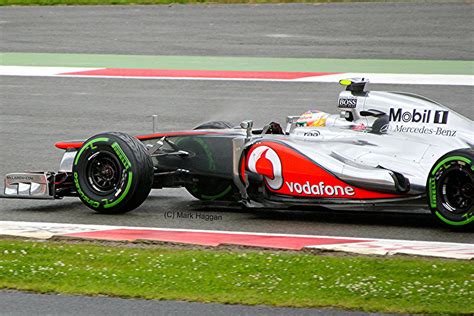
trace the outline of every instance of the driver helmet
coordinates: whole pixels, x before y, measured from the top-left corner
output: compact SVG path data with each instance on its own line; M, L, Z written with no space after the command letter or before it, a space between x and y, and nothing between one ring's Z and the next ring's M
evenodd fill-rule
M330 114L328 113L316 110L311 110L304 113L297 119L296 124L297 126L306 127L322 127L326 126L326 121Z

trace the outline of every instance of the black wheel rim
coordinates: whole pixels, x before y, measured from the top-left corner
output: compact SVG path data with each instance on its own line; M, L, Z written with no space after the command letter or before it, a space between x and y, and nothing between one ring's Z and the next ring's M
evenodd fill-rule
M91 156L88 160L86 172L89 186L99 195L108 195L116 190L121 182L121 176L122 174L119 162L115 156L107 152L99 152Z
M442 202L446 207L447 210L455 214L462 214L473 209L474 205L474 177L468 166L466 167L457 167L449 170L441 180L441 187L440 185Z

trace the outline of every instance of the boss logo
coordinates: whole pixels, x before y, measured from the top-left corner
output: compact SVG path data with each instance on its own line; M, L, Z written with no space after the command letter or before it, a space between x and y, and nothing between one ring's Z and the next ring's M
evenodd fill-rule
M396 109L394 108L390 108L389 117L390 121L410 123L426 123L443 124L447 124L448 121L449 111L438 110L434 111L430 110L425 110L421 111L414 109L411 111L404 111L400 108Z
M340 98L338 102L338 107L341 108L355 108L357 104L357 99L355 98Z

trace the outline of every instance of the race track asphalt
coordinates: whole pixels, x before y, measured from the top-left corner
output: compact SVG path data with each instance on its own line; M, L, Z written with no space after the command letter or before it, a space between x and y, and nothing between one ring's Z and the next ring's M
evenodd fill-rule
M3 104L0 126L1 140L1 158L0 175L10 171L35 170L56 170L62 152L53 146L55 141L86 138L99 132L118 130L133 134L151 133L151 114L159 114L159 129L166 130L191 128L207 120L224 120L239 122L245 119L254 119L258 126L274 120L282 122L286 115L298 114L313 108L334 112L340 86L332 84L232 82L220 81L212 82L202 81L94 79L30 78L1 77L3 100L9 100ZM0 219L11 220L117 225L253 231L259 232L314 234L382 238L472 242L472 233L453 233L437 227L430 215L420 214L397 214L350 212L264 211L231 209L205 208L197 202L183 189L155 190L140 208L130 213L118 216L108 216L96 214L84 206L77 199L69 198L59 201L0 200ZM389 89L410 91L423 94L447 104L470 118L474 117L471 101L472 88L464 87L393 86L373 85L373 89ZM182 219L166 219L164 215L166 211L182 211L193 212L197 210L222 215L222 220L212 222Z
M19 52L98 53L152 55L252 56L269 57L429 59L474 60L472 33L472 5L467 1L447 1L443 4L435 0L416 3L363 3L317 4L253 5L189 5L153 6L35 7L2 7L0 21L2 31L0 51Z
M336 4L320 5L220 6L102 7L22 7L0 8L2 33L0 51L65 52L241 56L462 59L473 59L471 4L424 4ZM94 79L1 77L0 115L0 173L27 170L56 170L62 152L53 147L54 141L85 138L102 131L119 130L133 134L151 131L150 115L158 113L160 130L187 129L204 121L221 119L236 122L252 118L258 126L273 120L283 122L286 115L299 114L311 108L335 112L339 86L333 84L205 81ZM473 242L472 234L450 232L436 225L429 214L365 213L361 212L253 211L234 209L205 208L182 189L155 191L139 210L119 216L105 216L94 213L72 198L52 202L0 200L0 220L31 221L253 231L442 241ZM371 85L372 90L401 90L422 94L439 101L470 118L474 118L472 87ZM222 220L211 222L191 220L170 220L163 217L166 211L206 212L222 215Z
M178 301L165 301L130 299L103 297L89 297L81 296L37 294L9 291L0 291L0 305L2 309L2 315L18 316L23 315L64 315L85 316L98 315L103 316L116 315L159 315L180 316L184 315L191 316L225 316L232 315L247 316L260 315L283 316L287 315L298 316L311 315L316 316L356 316L367 315L367 313L327 308L323 309L305 308L279 308L264 306L250 306L207 303L197 303ZM374 316L387 314L370 313Z

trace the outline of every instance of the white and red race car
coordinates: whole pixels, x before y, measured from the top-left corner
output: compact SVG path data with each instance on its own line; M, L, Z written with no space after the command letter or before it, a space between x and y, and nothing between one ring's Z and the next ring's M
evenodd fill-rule
M6 175L2 197L56 199L68 196L78 196L89 208L102 213L121 213L133 210L145 200L151 189L183 186L199 200L236 202L248 207L323 206L327 208L389 206L408 209L417 206L429 208L440 222L455 228L474 226L474 123L469 119L432 100L411 93L365 91L366 79L347 79L340 82L346 88L338 97L338 113L333 115L317 111L310 111L300 116L288 116L285 130L276 122L255 130L252 121L244 121L237 127L222 121L204 123L193 130L136 136L113 132L96 135L84 141L60 142L55 145L65 152L58 172L14 173Z

